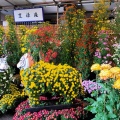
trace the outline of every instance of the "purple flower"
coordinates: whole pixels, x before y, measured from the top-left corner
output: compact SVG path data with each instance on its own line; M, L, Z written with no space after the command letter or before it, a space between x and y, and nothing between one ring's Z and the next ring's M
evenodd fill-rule
M86 91L90 94L91 93L95 90L98 90L102 87L100 86L99 86L97 82L94 82L89 80L85 80L82 82L82 86L83 86L85 91Z

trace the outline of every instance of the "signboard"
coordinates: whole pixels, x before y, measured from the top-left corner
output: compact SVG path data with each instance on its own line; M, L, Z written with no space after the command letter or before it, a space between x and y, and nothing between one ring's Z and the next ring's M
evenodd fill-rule
M18 10L14 10L14 16L15 22L24 22L37 21L43 21L43 8L42 7L40 8L26 9Z

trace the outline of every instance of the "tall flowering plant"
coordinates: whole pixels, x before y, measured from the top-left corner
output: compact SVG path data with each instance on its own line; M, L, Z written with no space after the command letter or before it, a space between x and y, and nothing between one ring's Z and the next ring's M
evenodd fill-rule
M72 6L66 7L66 12L65 10L64 15L60 20L60 24L58 30L58 37L61 42L60 50L59 55L59 59L62 64L66 64L66 63L74 67L76 67L78 63L76 55L77 56L78 56L77 51L76 42L79 41L82 35L83 30L84 12L84 11L79 9L75 9L77 8L73 5Z
M4 28L1 26L0 27L0 56L1 56L6 53L4 53L5 51L4 50L4 46L5 34Z
M6 16L6 20L8 21L8 30L6 34L6 39L4 43L4 45L5 53L6 53L8 57L7 60L9 65L14 66L18 63L19 60L21 55L20 44L18 43L20 43L17 36L14 24L14 21L12 16Z
M72 66L77 68L82 74L82 78L85 79L88 77L90 72L89 67L90 67L92 63L91 64L94 49L94 42L93 38L94 34L94 25L93 20L92 18L88 19L85 19L85 11L83 10L77 9L74 5L70 5L72 6L66 7L66 11L64 12L64 16L60 18L60 23L58 31L58 37L61 41L60 51L59 52L59 56L58 56L61 63L64 64L66 63ZM64 23L62 22L63 20L64 22Z
M115 50L112 57L115 62L116 65L120 67L120 43L117 43L112 46L114 46L114 50Z
M99 64L97 63L92 65L91 70L95 72L96 74L96 81L101 88L97 90L93 91L90 98L86 98L85 101L86 99L89 103L89 104L85 109L95 114L95 118L94 116L93 120L103 119L106 120L112 119L116 120L120 119L120 94L119 88L120 90L120 68L118 67L113 67L109 64Z
M85 22L83 29L84 29L82 33L82 35L76 43L76 52L75 59L76 57L75 61L77 64L77 68L80 72L81 74L82 72L82 79L85 79L89 77L90 69L89 69L92 64L93 59L92 55L93 56L95 49L95 44L94 37L95 39L94 28L94 19L90 18L88 18L84 20Z
M107 63L112 64L113 62L112 57L114 50L112 45L115 43L115 39L112 39L109 33L111 31L102 30L98 32L98 38L97 36L98 39L95 44L96 44L96 49L94 55L94 63L99 63L99 64L103 63Z
M108 19L108 14L109 16L108 11L108 10L110 6L109 2L111 0L107 0L109 1L107 3L105 0L95 0L94 9L92 17L95 21L95 27L94 28L97 36L97 32L101 30L102 29L108 29L108 20L107 22Z

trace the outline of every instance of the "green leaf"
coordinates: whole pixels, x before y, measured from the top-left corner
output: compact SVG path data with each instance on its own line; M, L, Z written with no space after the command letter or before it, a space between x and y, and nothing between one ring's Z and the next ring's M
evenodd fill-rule
M84 108L84 109L93 113L97 113L96 108L96 107L90 105Z
M115 114L109 113L108 116L108 118L116 118L117 116Z
M109 106L111 105L109 104L110 105L106 104L106 109L111 113L113 113L113 106Z
M104 120L100 118L102 118L102 113L98 113L94 116L96 117L91 120Z
M93 91L91 95L92 97L96 97L98 94L98 92L97 91Z
M84 100L88 101L91 105L93 102L94 104L95 100L91 98L85 98Z
M108 117L105 111L102 116L102 120L108 120Z
M117 110L120 110L120 103L117 103Z

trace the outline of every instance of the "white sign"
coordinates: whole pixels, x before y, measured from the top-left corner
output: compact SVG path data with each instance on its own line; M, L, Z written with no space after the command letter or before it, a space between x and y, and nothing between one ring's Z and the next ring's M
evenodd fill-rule
M15 22L24 22L37 21L43 21L43 8L42 7L40 8L28 9L18 10L14 10L14 16Z

